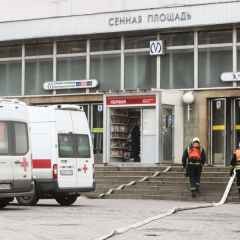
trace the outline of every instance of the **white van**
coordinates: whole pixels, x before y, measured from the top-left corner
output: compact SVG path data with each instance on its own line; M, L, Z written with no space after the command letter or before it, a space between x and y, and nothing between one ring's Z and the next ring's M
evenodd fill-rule
M20 204L27 205L34 205L38 203L39 198L55 198L58 203L65 206L73 204L81 192L85 192L94 191L95 187L94 159L92 142L87 119L82 107L75 105L54 105L49 107L33 106L29 106L31 133L32 155L33 172L35 184L35 194L31 197L18 197L17 199Z
M26 104L17 100L4 99L0 99L0 208L3 208L17 196L28 196L33 194L33 187L31 159L31 154L29 141L28 118L28 110Z

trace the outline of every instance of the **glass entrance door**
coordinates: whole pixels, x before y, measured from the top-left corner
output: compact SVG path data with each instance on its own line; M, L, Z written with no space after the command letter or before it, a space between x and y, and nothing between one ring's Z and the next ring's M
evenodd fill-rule
M156 151L157 147L156 140L157 137L156 132L156 109L154 108L143 108L142 111L141 122L142 128L142 133L141 137L142 141L141 146L141 162L144 163L154 163L157 161L156 156Z
M211 100L211 105L210 103L211 109L211 126L210 124L211 132L211 160L212 164L217 165L225 165L226 151L226 99L217 99Z
M174 158L173 153L173 148L174 120L173 107L171 106L163 105L162 108L161 119L161 129L162 135L161 133L162 139L162 149L163 153L162 154L162 158L163 162L172 162Z
M234 118L234 128L233 126L234 132L234 147L236 147L240 145L240 98L238 98L234 100L234 114L233 112Z
M94 154L96 163L100 163L102 162L103 138L103 105L101 104L92 104L91 107L92 112L91 117L91 131L93 136L93 140Z

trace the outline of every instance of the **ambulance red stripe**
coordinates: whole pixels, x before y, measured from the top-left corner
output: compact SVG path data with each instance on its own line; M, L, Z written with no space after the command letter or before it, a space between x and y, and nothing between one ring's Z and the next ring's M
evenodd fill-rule
M47 168L51 168L51 159L32 159L32 167L35 168L42 169Z

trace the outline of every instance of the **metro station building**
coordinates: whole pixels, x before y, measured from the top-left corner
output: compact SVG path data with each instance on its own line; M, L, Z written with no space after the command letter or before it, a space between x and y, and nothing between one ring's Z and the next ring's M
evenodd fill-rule
M140 160L139 165L149 164L180 163L183 149L193 137L198 136L207 150L209 165L228 165L232 151L240 141L240 91L239 87L240 67L240 1L205 0L185 1L150 1L146 0L116 1L104 0L100 2L76 0L34 1L25 0L20 2L9 1L7 6L1 8L0 27L0 96L19 98L32 105L69 104L82 105L87 115L94 141L94 151L97 162L116 164L132 164L130 147L131 143L130 133L136 123L140 123ZM193 93L193 102L189 105L183 102L184 93Z

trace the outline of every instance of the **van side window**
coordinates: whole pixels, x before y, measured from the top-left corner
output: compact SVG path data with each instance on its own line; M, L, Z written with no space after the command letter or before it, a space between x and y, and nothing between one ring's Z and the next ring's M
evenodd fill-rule
M70 133L72 134L59 134L58 137L59 153L59 157L72 158L70 157L74 158L76 157L79 158L90 158L90 147L89 136L86 134L74 134Z
M15 150L15 154L18 155L22 155L27 153L28 149L28 142L27 127L25 123L14 122L15 141L15 145L16 143Z
M62 157L73 157L74 155L74 149L73 136L71 135L65 134L61 134L58 136L59 146L59 156Z
M86 135L80 134L82 135L77 135L77 152L79 157L88 158L90 158L90 150L89 137L90 136Z
M0 122L0 154L8 154L9 150L8 147L9 149L8 138L8 127L6 122Z

